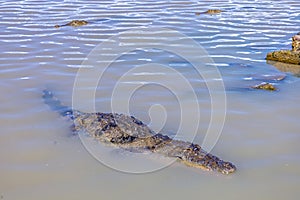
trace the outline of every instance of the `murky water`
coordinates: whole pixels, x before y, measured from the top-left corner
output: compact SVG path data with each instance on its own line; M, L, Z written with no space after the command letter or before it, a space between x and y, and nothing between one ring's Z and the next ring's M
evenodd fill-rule
M291 72L282 72L264 61L266 53L272 50L290 48L291 36L300 31L300 2L295 0L271 1L267 0L245 1L228 0L202 1L162 1L92 1L0 1L0 50L1 93L0 116L1 120L0 147L0 191L1 199L142 199L192 199L196 198L207 199L296 199L299 195L300 174L299 119L300 79ZM159 171L137 175L118 172L101 164L88 153L77 136L72 135L69 128L70 124L62 119L45 105L41 97L43 89L50 88L67 105L72 105L72 96L75 78L84 59L97 45L118 34L134 28L142 29L153 28L165 28L177 31L192 39L204 47L214 60L212 67L217 67L221 74L225 85L227 98L226 120L220 138L211 152L236 164L238 171L228 176L202 171L176 163ZM175 69L189 81L196 94L201 113L201 118L195 142L201 144L207 130L211 115L211 106L210 97L205 82L218 82L214 79L204 80L197 76L191 64L178 55L154 48L155 49L137 49L121 56L109 67L98 86L96 96L96 110L107 111L111 101L111 93L119 78L129 70L141 65L156 63ZM175 95L184 96L184 102L190 103L186 109L192 113L194 108L191 93L179 87L177 93L159 85L146 85L134 92L128 105L131 113L146 122L152 124L154 129L161 128L159 113L168 113L163 131L170 135L178 129L180 120L179 102ZM273 92L248 89L252 86L266 80L270 76L279 91ZM75 28L71 27L54 28L54 25L66 23L74 19L83 19L92 22L85 26ZM134 81L122 80L124 85L133 85L142 82L142 77L149 72L129 74ZM161 34L156 37L157 44L163 46L175 44L173 40ZM225 10L220 15L194 15L211 8ZM169 80L170 74L151 73L159 81ZM111 155L116 158L124 156L119 152L112 151ZM117 104L129 100L121 96L116 99ZM273 80L282 75L287 75L283 81ZM197 57L197 52L188 52L193 58ZM99 64L108 62L100 59ZM94 88L80 88L89 91ZM219 90L210 92L218 94Z

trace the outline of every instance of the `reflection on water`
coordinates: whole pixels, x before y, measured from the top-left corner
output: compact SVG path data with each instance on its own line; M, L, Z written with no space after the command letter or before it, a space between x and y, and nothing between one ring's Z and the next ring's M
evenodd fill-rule
M300 66L298 65L291 64L279 62L273 61L267 61L267 63L272 65L276 67L279 70L283 72L289 72L293 74L298 77L300 76Z
M125 1L37 1L25 0L23 1L0 1L0 47L1 51L0 62L1 77L0 82L1 93L0 174L0 195L2 199L77 199L90 198L131 199L133 194L135 198L151 199L164 198L183 199L187 198L224 199L240 198L247 199L295 199L299 194L298 189L300 177L299 120L299 82L297 67L270 65L264 59L267 52L279 49L290 49L290 37L300 30L300 3L295 0L272 1L268 0L254 1L219 0L191 1L178 0L170 1ZM108 38L131 28L145 28L149 26L176 30L192 38L205 48L211 56L222 75L227 93L227 109L225 125L220 139L211 152L236 164L238 168L237 173L227 176L204 172L198 169L189 168L177 163L158 172L140 175L124 174L105 167L91 157L83 147L78 137L70 134L69 124L48 108L42 101L41 92L46 87L52 89L66 105L72 105L72 90L76 74L83 60L94 47ZM96 97L97 109L106 109L110 104L110 95L114 85L123 72L135 66L152 63L163 64L177 70L188 79L196 92L201 112L200 125L195 141L201 144L208 128L211 110L210 99L205 82L196 75L190 64L178 56L171 53L154 49L144 50L138 49L121 57L111 65L97 91ZM169 91L155 86L134 93L130 106L130 112L147 123L151 121L148 111L152 105L160 104L166 107L168 117L164 129L165 133L171 135L177 130L180 119L176 97ZM264 77L276 77L271 80L280 91L272 92L247 89L263 81ZM74 19L80 19L93 22L85 26L75 28L71 27L53 28L57 24L64 24ZM213 8L225 11L217 15L195 15L195 12L201 12ZM122 156L122 153L112 152L112 156ZM191 93L182 92L188 100ZM282 81L275 78L286 76Z

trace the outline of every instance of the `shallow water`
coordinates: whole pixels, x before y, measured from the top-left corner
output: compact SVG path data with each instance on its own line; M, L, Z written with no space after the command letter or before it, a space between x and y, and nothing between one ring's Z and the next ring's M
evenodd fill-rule
M182 199L189 198L230 199L234 198L253 199L298 199L299 194L300 174L299 120L300 79L289 72L282 72L264 61L266 53L273 50L290 48L291 36L300 30L300 4L297 0L270 1L266 0L248 1L222 0L208 1L105 1L78 1L0 1L0 47L1 51L0 64L1 75L0 84L1 91L0 118L1 129L0 138L0 191L1 199L81 199L86 198L121 199L158 199L165 198ZM210 63L211 68L219 70L225 85L227 98L226 119L219 139L211 152L234 163L238 169L236 173L226 176L187 167L179 163L151 173L133 174L116 171L102 164L86 151L78 136L71 135L69 124L46 106L41 98L43 89L49 88L67 105L71 105L75 78L81 66L89 68L81 63L97 45L116 35L134 28L142 30L152 28L165 28L177 31L194 40L204 48L214 60L214 64ZM194 118L189 118L194 112L196 102L200 108L200 120L195 142L202 143L210 121L212 108L209 94L220 94L222 90L208 91L205 83L218 83L216 79L204 79L197 75L190 63L171 52L154 49L138 49L123 55L112 63L98 86L96 96L96 111L109 111L112 90L120 77L130 70L140 65L156 63L175 69L189 81L197 97L197 101L193 101L193 92L185 90L184 86L179 84L172 74L149 71L129 74L129 79L121 79L122 86L143 85L131 97L128 106L131 113L151 125L153 129L162 131L172 136L179 126L181 114L179 103L184 103L188 120L185 129L188 134L180 135L184 140L194 136L190 132L194 124ZM253 90L248 88L265 80L267 76L281 76L286 75L283 81L270 80L280 89L275 92ZM176 46L176 41L160 32L154 38L142 37L144 44L156 42L161 46ZM74 19L83 19L93 22L85 26L75 28L71 27L54 28L54 25L66 23ZM156 81L170 84L175 82L176 92L156 84L146 85L152 81L150 77L154 77ZM218 15L194 15L211 8L221 9L225 11ZM120 95L113 100L118 105L128 101L126 90L121 90ZM122 158L126 153L113 150L106 157ZM107 55L107 60L99 60L100 65L109 61L111 55ZM193 58L197 58L197 52L187 52ZM91 91L95 89L84 86L81 91ZM87 109L89 98L81 108ZM138 38L134 38L130 43L136 45ZM166 120L166 124L160 124L161 120ZM181 101L175 98L184 97Z

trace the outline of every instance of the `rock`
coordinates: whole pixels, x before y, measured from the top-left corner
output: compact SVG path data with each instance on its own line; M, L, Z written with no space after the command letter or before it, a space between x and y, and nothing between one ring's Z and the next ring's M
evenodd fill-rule
M265 82L263 82L259 84L251 87L254 89L259 89L272 91L276 91L277 89L273 84Z
M267 54L266 59L267 60L277 61L285 63L300 65L300 51L286 50L281 50L277 51L274 51Z
M266 59L267 60L277 61L285 63L300 65L300 31L299 33L293 36L292 39L292 50L284 50L274 51L267 54Z
M298 34L292 37L292 51L296 51L294 52L300 51L300 33L298 33Z

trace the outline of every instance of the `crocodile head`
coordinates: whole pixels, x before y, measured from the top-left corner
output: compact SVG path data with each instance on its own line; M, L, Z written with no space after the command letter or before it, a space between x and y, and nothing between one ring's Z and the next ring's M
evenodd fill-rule
M223 174L228 174L232 173L236 171L236 168L232 163L223 161L220 163L218 163L218 165L216 169Z
M232 173L236 171L236 168L232 163L223 161L217 161L219 162L212 161L208 161L202 160L204 161L195 162L185 161L183 160L182 162L187 165L192 167L199 168L206 171L217 171L222 173L223 174L227 174L225 175Z
M84 20L74 20L70 22L65 25L77 27L79 26L82 26L88 24L88 22Z
M236 172L236 168L232 163L228 162L222 160L217 157L210 154L206 154L203 158L198 161L198 164L210 171L218 171L222 173L223 174L229 174L234 172L235 170Z
M197 150L193 150L187 149L184 154L186 155L180 159L187 165L193 167L199 168L203 170L210 171L217 171L222 173L223 174L228 174L232 173L236 171L236 167L232 163L224 161L217 157L204 151L201 151L201 149Z

